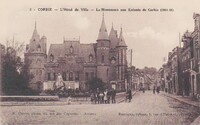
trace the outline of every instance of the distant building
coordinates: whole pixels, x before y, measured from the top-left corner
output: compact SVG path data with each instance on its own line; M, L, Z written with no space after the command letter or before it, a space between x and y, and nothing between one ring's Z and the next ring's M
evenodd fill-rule
M156 85L154 84L158 85L157 82L157 76L156 78L157 74L158 74L156 69L154 68L150 68L146 67L142 69L137 69L133 70L132 75L132 82L135 88L135 89L142 90L143 88L148 89L149 89L154 85Z
M96 77L102 79L103 82L108 83L114 85L116 89L121 90L125 90L125 76L127 68L127 61L126 54L127 46L123 36L122 27L119 36L118 35L116 30L112 27L109 35L105 24L104 15L102 21L96 43L84 44L80 42L80 39L64 39L63 43L57 44L51 44L47 55L46 50L47 39L44 35L41 39L36 28L36 24L30 43L27 47L25 55L25 60L29 67L29 72L33 77L30 81L30 86L34 89L51 89L56 80L59 73L62 77L66 88L72 89L76 89L87 90L88 88L85 83L89 80Z
M181 53L182 58L181 62L182 78L183 89L183 93L185 96L189 96L192 92L191 86L190 82L191 84L191 74L190 76L191 70L191 57L192 59L194 55L193 48L193 43L191 35L191 32L186 31L183 36L182 39L183 45Z
M166 91L164 92L169 92L170 88L170 83L171 81L170 76L171 78L170 72L170 68L168 64L169 63L166 63L162 65L162 69L161 67L159 71L160 76L161 90Z
M174 94L181 95L182 93L182 79L180 78L182 78L181 74L182 76L181 69L181 48L179 47L177 47L173 49L172 52L169 53L168 58L168 65L170 66L170 70L171 70L169 74L171 75L169 76L171 80L169 86L169 90L170 88L169 92Z

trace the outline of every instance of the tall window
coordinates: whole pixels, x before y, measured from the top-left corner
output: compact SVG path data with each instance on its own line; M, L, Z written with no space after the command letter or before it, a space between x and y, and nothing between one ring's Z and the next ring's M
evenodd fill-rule
M52 74L48 73L48 81L52 80L51 79L51 75Z
M123 65L123 49L121 52L121 62Z
M73 72L70 72L69 75L69 81L73 81Z
M94 72L91 72L91 79L95 78L94 77Z
M102 55L101 60L102 63L104 63L104 55Z
M72 54L74 50L71 44L70 49L70 54Z
M76 72L75 76L75 80L78 81L79 79L79 72Z
M107 80L109 80L109 69L107 69Z
M63 72L62 75L63 81L66 81L66 72Z
M52 80L56 81L56 73L53 73L54 78L53 76L54 79Z
M89 56L89 62L92 62L93 61L93 57L91 53Z
M85 74L85 80L89 80L89 75L87 71Z
M50 61L53 62L54 58L54 57L51 53L50 57Z

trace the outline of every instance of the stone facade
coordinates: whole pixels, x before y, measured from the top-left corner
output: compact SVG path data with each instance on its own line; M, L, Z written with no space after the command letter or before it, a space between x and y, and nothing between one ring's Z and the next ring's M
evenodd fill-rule
M193 14L194 24L194 30L191 35L192 39L192 48L193 56L191 58L191 69L190 73L191 81L190 80L191 84L191 88L192 92L191 91L192 96L197 96L195 95L200 94L200 67L199 69L200 65L200 14L193 13L195 14Z
M84 44L80 42L80 39L69 39L71 40L64 39L62 44L51 44L47 55L46 50L47 39L44 35L41 39L37 31L35 26L35 29L29 45L27 45L27 50L25 54L25 61L29 64L29 68L30 72L33 76L33 78L30 82L31 87L35 89L41 89L41 83L45 83L45 87L46 89L54 83L55 83L58 74L62 75L63 81L65 83L65 87L74 89L78 88L82 90L86 90L88 88L85 83L89 80L96 77L102 79L103 82L113 84L115 85L116 89L120 90L125 89L125 77L127 66L126 52L127 48L122 31L122 27L118 38L117 31L112 27L109 35L105 24L104 15L102 21L99 31L99 34L97 38L96 43Z
M191 35L191 32L186 31L183 36L182 39L183 45L181 54L182 58L181 62L182 66L181 68L182 70L182 78L183 90L183 94L187 96L188 96L192 93L190 81L191 81L190 70L191 69L190 60L194 55L193 48L193 43Z
M168 65L170 66L170 70L171 70L169 74L170 74L171 81L169 86L171 90L169 92L180 95L181 93L182 95L182 84L181 77L182 79L181 72L181 48L179 47L177 47L173 49L172 52L169 53L168 58Z
M30 40L30 44L26 46L26 53L24 54L25 58L25 62L27 66L28 64L29 69L29 73L31 77L30 82L30 87L37 90L38 89L42 89L42 84L45 80L45 77L46 73L44 65L46 62L47 57L46 52L46 44L47 40L45 36L41 36L43 37L41 39L40 36L37 31L36 27L36 23L35 25L35 28L31 39Z

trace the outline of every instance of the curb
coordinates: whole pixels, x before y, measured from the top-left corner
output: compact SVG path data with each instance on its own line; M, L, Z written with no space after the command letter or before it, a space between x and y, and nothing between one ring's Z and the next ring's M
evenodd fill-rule
M162 95L167 97L172 98L178 101L186 104L197 108L200 109L200 105L198 106L194 104L188 102L184 100L176 98L167 94L163 93L162 94ZM199 116L189 125L199 125L200 121L200 116Z
M162 95L172 98L180 102L182 102L191 106L193 106L197 108L200 108L200 105L198 106L194 104L188 102L184 100L180 99L177 98L164 93L162 93Z

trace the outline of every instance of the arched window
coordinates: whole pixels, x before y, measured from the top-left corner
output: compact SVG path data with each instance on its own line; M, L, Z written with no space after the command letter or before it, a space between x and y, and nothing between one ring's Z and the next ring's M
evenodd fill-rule
M41 52L41 46L39 44L37 47L37 51Z
M51 53L50 57L50 61L53 62L54 61L54 57Z
M73 72L70 72L69 75L69 81L73 81Z
M66 72L63 72L62 75L63 81L66 81Z
M79 79L79 72L76 72L75 76L75 80L78 81Z
M102 55L101 58L101 62L104 63L104 55Z
M72 54L74 50L71 44L70 49L70 54Z
M50 74L49 72L47 77L49 78L47 78L49 82L51 79L51 72Z
M89 56L89 62L92 62L93 61L93 57L91 53Z

